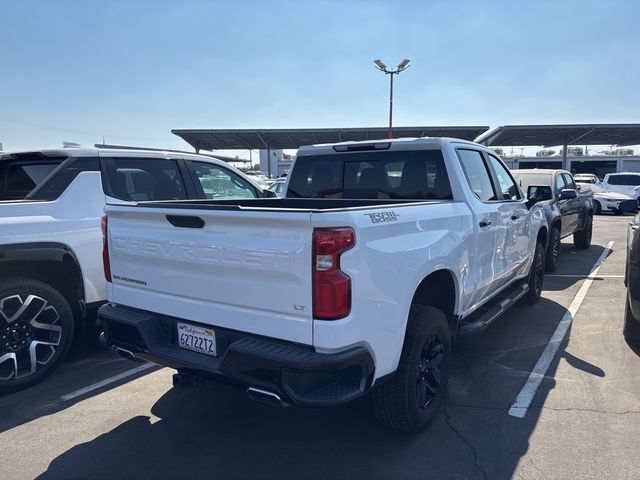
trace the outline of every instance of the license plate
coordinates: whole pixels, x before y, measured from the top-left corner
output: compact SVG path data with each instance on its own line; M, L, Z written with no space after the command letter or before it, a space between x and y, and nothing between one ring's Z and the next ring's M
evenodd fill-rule
M217 356L216 345L216 340L215 333L213 330L187 324L179 323L177 324L178 336L178 345L183 348L208 355L213 356Z

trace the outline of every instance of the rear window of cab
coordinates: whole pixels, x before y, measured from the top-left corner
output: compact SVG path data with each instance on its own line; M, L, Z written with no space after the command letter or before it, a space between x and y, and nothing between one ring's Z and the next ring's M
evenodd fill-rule
M302 156L297 158L289 182L287 197L300 198L388 199L424 199L453 200L453 195L441 150L401 150L399 151L379 151Z

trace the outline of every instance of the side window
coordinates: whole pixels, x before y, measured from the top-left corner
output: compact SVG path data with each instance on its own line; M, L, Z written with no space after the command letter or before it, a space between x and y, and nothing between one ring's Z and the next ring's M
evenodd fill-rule
M104 159L104 166L103 187L107 195L124 200L133 201L179 200L187 198L185 186L176 160L165 158L134 158L115 157Z
M41 163L18 161L16 162L6 161L2 169L2 178L0 178L0 200L14 200L23 199L54 170L61 163L61 159L56 161L46 162Z
M89 171L100 172L99 161L98 157L81 157L79 158L69 158L59 165L50 176L49 176L27 195L27 199L35 200L50 201L57 199L67 189L80 173Z
M640 176L636 175L621 175L621 180L620 184L628 186L635 186L640 185Z
M192 161L191 164L196 175L203 189L205 198L210 199L237 199L256 198L255 189L247 182L233 172L215 164L203 162Z
M459 149L458 154L467 178L469 184L472 190L479 199L483 201L487 201L496 200L496 196L494 192L491 180L482 156L480 152L475 150Z
M566 186L565 188L574 189L575 191L576 187L576 186L572 178L569 174L563 173L562 175L564 179Z
M507 200L520 200L521 196L518 188L507 170L497 158L491 155L487 155L498 180L500 190L499 195L500 199Z
M611 185L619 185L621 184L620 179L620 175L610 175L607 180L607 184L608 183Z
M555 184L556 196L559 197L561 191L566 188L566 186L563 178L561 174L557 174L556 177Z

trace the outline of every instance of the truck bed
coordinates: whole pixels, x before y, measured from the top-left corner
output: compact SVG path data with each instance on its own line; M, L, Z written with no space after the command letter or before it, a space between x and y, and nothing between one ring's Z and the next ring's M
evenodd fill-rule
M257 199L213 200L209 199L197 200L191 200L140 202L135 205L143 207L213 210L261 210L284 211L291 210L307 212L336 211L343 211L374 208L379 207L401 207L412 205L445 203L443 200L413 200L391 199L352 199L302 198L259 198Z

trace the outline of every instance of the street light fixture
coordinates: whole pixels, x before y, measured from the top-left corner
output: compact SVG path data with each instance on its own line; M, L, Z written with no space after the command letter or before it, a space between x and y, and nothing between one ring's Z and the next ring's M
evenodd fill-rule
M389 70L385 64L379 59L374 60L374 63L377 68L386 74L390 75L390 88L389 111L389 126L388 137L391 138L393 137L392 124L393 100L393 77L408 68L410 60L405 58L398 65L395 70Z

